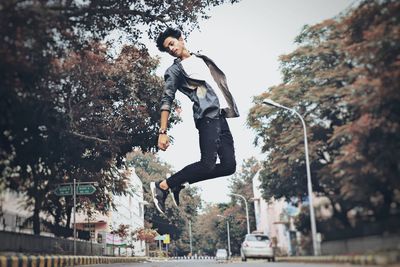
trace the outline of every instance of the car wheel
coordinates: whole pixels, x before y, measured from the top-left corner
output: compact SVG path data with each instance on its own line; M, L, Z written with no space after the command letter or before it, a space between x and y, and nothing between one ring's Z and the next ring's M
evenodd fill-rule
M241 261L244 261L242 262L246 261L247 261L247 260L242 250L241 253Z

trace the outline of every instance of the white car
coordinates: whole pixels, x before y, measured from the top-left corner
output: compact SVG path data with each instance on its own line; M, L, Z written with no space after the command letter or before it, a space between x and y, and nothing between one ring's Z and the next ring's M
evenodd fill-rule
M247 234L241 246L241 261L245 261L249 258L265 258L269 261L275 261L275 257L274 252L271 241L267 235L259 234Z
M226 249L217 249L217 250L215 258L216 261L224 261L228 260L228 254Z

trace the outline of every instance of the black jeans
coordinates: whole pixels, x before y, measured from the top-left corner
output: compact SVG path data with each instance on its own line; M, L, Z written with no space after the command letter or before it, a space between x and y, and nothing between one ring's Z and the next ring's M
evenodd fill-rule
M205 117L196 121L196 127L199 133L199 140L201 156L200 161L187 166L167 179L167 183L170 188L173 188L189 181L190 184L218 177L230 175L234 173L236 169L236 164L234 148L234 142L227 122L225 117L222 115L217 119L213 119ZM220 163L216 164L217 156L219 157Z

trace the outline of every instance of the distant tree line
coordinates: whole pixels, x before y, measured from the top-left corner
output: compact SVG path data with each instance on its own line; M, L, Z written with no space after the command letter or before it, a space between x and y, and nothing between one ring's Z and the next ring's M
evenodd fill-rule
M188 226L190 220L195 222L198 215L198 211L202 205L200 196L197 187L192 187L183 189L180 194L180 204L179 208L175 207L169 195L166 201L166 210L165 215L160 214L155 207L150 190L150 182L155 181L159 181L163 179L173 172L172 167L162 161L153 153L143 153L139 150L128 154L126 158L128 166L133 166L137 174L141 179L143 184L143 192L144 198L149 204L145 206L145 229L154 229L159 235L169 234L171 238L171 242L169 245L169 252L181 255L187 255L190 251L188 239ZM150 242L155 240L146 240Z
M230 230L231 253L235 255L240 255L240 247L247 232L247 222L245 204L242 198L231 195L229 203L222 203L218 204L206 203L202 206L202 212L197 217L194 222L193 233L193 241L195 252L204 255L215 255L217 248L227 248L228 239L227 236L227 221L229 222ZM253 157L243 160L239 170L230 178L230 183L229 188L231 193L239 194L246 198L248 205L249 212L250 232L256 230L255 214L254 210L253 178L260 169L260 163ZM222 215L224 218L217 215Z

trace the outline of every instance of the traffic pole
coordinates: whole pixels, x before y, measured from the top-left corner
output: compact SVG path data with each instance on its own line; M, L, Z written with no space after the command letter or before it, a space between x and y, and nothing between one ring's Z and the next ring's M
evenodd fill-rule
M73 240L73 244L74 256L76 256L76 179L73 179L73 196L74 208L73 206L74 211L73 216L73 233L74 237Z

